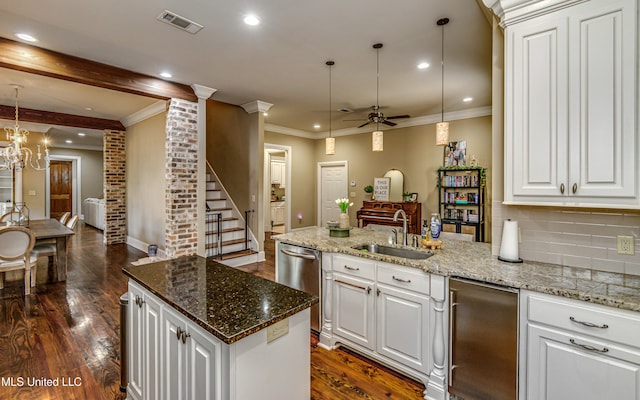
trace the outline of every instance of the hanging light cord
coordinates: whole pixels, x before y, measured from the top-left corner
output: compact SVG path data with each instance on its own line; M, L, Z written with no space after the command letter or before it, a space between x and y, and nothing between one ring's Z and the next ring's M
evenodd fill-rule
M380 47L376 48L377 58L377 74L376 78L377 82L376 91L376 131L379 131L379 117L380 113L379 108L379 48Z
M445 22L441 25L442 27L441 50L441 122L444 122L444 30Z
M332 82L331 73L333 62L328 62L329 68L329 137L331 137L332 127Z

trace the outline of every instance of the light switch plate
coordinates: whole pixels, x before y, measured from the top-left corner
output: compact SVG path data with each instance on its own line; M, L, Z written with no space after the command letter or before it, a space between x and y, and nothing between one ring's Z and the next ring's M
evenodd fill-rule
M34 190L29 190L28 193L29 196L36 196L36 191Z
M350 192L350 197L356 197L356 192Z
M289 332L289 318L278 322L274 324L267 327L267 343L269 343L276 339L285 335Z

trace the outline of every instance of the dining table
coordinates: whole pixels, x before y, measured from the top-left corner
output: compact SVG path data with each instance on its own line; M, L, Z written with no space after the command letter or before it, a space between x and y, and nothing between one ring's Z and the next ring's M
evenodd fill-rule
M55 239L56 245L56 259L54 265L56 265L55 278L58 281L66 281L67 273L67 246L68 238L76 233L74 231L55 219L39 219L35 220L30 220L27 227L34 232L36 242L46 240Z

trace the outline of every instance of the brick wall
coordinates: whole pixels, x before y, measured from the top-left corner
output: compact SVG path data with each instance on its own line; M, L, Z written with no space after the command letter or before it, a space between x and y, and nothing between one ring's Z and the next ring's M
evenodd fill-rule
M172 258L181 256L197 254L197 244L198 240L197 227L198 210L197 205L198 140L197 123L198 103L175 99L171 99L167 114L166 133L166 166L165 170L166 190L165 194L166 214L166 235L165 250L168 257Z
M106 130L104 136L103 148L104 166L104 173L103 177L105 206L105 225L103 241L106 245L122 243L126 243L127 237L126 202L126 184L125 131L112 131Z

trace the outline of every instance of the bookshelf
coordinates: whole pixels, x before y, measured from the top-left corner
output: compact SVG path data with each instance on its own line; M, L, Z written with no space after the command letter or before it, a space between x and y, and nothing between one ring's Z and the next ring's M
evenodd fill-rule
M486 169L481 167L443 167L438 169L438 202L439 212L442 223L442 231L459 233L472 234L477 242L482 242L486 239L484 234L485 226L485 201Z

